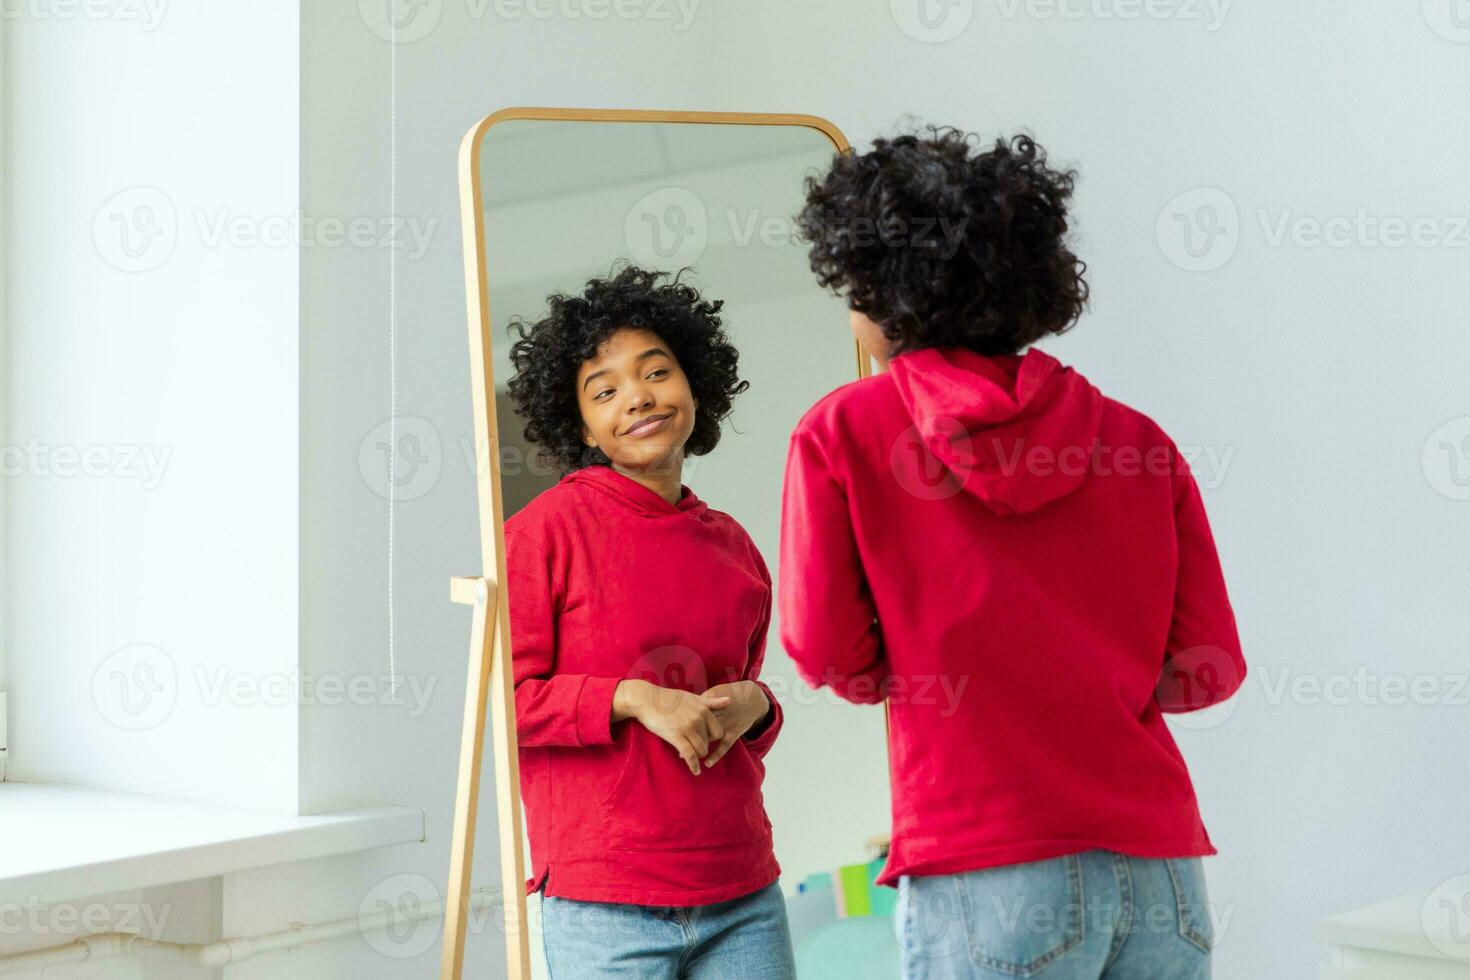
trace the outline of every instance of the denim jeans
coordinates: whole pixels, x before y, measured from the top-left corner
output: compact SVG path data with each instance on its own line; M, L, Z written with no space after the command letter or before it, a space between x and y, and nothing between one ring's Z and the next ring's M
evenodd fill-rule
M1143 859L1100 849L1052 859L991 868L959 874L901 878L896 918L904 980L1035 978L1043 980L1209 980L1214 933L1200 858Z
M582 980L586 978L635 978L646 980L794 980L795 968L784 897L777 882L759 891L727 902L693 907L666 907L577 901L549 896L542 896L542 935L549 980Z

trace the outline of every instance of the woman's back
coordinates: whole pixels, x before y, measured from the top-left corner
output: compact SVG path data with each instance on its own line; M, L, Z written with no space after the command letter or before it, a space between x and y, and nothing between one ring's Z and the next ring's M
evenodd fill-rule
M856 701L888 700L894 801L892 850L881 882L892 883L902 874L940 874L1035 860L1096 847L1153 858L1213 854L1182 759L1162 719L1163 711L1199 708L1232 694L1245 675L1236 630L1198 490L1173 442L1146 416L1103 396L1080 375L1034 347L1023 356L986 357L961 348L929 348L894 357L888 372L845 386L818 403L794 430L787 472L780 578L780 638L806 679Z

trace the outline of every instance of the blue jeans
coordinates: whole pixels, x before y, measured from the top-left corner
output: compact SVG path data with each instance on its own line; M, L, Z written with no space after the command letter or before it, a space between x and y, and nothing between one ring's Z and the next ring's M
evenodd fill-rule
M954 978L1041 978L1045 980L1209 980L1214 931L1200 858L1143 859L1098 849L1073 855L958 874L901 878L896 916L904 980L950 980Z
M579 901L542 895L542 933L549 980L619 977L655 980L794 980L795 968L784 897L777 882L759 891L727 902L693 907L665 907Z

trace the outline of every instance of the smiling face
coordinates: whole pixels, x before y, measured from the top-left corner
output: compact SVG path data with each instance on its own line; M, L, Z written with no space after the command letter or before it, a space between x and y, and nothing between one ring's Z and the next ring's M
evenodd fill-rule
M620 328L600 345L594 357L582 363L576 381L585 444L599 448L618 470L647 471L682 464L684 446L694 429L696 404L687 378L668 346L657 334L643 328Z

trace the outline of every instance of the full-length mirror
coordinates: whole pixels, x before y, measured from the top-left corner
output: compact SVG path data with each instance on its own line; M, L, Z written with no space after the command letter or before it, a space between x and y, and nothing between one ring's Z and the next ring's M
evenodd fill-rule
M498 810L478 821L482 839L498 830L510 918L511 975L523 974L549 951L577 960L579 944L607 946L618 934L617 923L579 919L590 903L723 909L759 895L742 914L771 918L772 956L792 955L782 931L814 925L843 906L843 881L870 874L890 815L882 711L855 712L802 684L780 645L774 599L783 475L790 435L800 417L828 392L869 372L867 357L848 330L846 304L817 284L795 225L807 176L824 170L846 142L831 125L812 117L517 111L492 116L466 138L463 172L475 366L486 587L459 579L460 598L477 604L472 654L489 673L471 677L451 898L474 876L475 805L482 729L486 777L494 772ZM449 916L445 976L456 975L464 928ZM511 703L518 712L518 752L509 754ZM514 910L517 888L531 893L526 914ZM480 860L480 878L493 876L493 862Z

